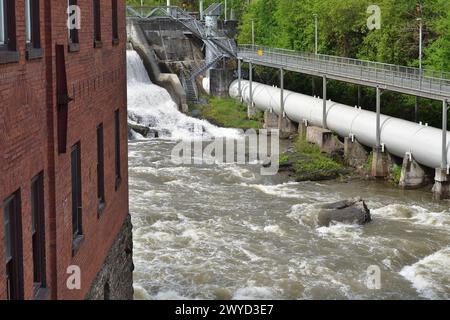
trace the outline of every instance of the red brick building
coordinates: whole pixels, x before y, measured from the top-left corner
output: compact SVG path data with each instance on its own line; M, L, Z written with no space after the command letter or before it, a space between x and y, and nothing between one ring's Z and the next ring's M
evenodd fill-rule
M132 298L132 253L131 226L128 210L126 78L126 57L125 0L0 0L0 299L122 299Z

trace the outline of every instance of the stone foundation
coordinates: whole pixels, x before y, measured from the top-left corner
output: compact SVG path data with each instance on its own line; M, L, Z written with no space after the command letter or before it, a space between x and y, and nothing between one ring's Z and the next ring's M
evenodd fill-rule
M401 175L399 186L404 189L409 189L420 188L426 184L426 174L424 169L413 159L411 155L406 154L403 160Z
M450 178L448 174L447 173L447 169L437 168L436 170L435 179L435 183L433 189L434 198L437 200L441 200L448 199L450 198Z
M134 267L132 259L133 244L132 239L132 231L131 216L128 215L115 241L110 249L101 269L97 275L86 298L89 300L132 300L134 295L133 284L133 273Z
M368 153L364 147L357 140L353 140L347 137L344 141L344 156L346 161L348 165L356 168L361 170L366 166L368 158Z
M281 139L285 139L289 138L292 134L297 134L298 130L297 124L286 117L280 116L279 119L278 127L280 131L280 137Z
M388 154L385 152L383 152L381 147L374 147L373 150L373 155L372 168L371 173L372 177L379 179L384 179L389 176L389 163Z
M319 127L311 126L306 128L307 134L306 134L308 142L313 143L319 146L322 152L331 153L339 149L343 149L343 145L331 131L326 129L321 128Z
M267 129L278 129L279 122L279 118L277 114L275 112L265 111L264 114L264 128Z

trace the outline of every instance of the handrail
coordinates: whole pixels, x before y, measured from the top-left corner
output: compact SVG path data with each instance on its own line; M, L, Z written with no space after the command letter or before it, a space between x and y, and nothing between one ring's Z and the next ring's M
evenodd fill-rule
M412 90L426 94L431 93L450 98L450 73L448 72L430 70L369 61L321 54L304 53L286 49L271 48L263 46L241 45L238 48L238 57L250 58L256 62L259 61L274 63L278 66L283 67L290 67L304 70L349 78L356 80L375 82L381 85L388 85Z

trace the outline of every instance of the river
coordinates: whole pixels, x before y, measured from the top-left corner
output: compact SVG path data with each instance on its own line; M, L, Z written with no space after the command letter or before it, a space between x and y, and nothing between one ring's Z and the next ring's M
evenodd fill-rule
M236 136L235 130L219 128L200 120L192 119L178 112L166 91L150 83L140 60L135 52L128 51L128 92L130 121L144 123L165 133L159 139L141 139L137 133L129 144L130 210L134 227L135 299L450 299L450 211L448 202L434 202L428 190L404 191L383 183L364 181L341 182L337 181L295 183L282 176L261 176L259 164L247 165L228 164L187 166L174 164L171 160L171 153L178 140L190 135L198 134L199 139L221 136ZM317 215L322 204L361 196L372 211L373 222L364 226L338 224L321 228L317 223ZM381 283L378 289L369 288L367 269L373 266L379 267ZM193 124L201 124L204 130L199 134L191 131Z

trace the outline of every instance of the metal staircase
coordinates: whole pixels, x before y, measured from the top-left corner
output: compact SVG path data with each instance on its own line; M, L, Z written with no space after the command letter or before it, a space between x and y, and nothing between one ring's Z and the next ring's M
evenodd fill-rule
M214 57L212 60L193 70L189 73L185 70L181 76L180 75L182 84L186 91L188 102L194 103L198 101L198 93L196 83L196 78L201 74L206 71L224 58L236 58L238 50L236 43L233 39L228 38L224 33L218 30L211 31L207 29L203 22L198 20L187 12L176 6L164 7L137 7L127 6L127 16L133 18L145 20L154 18L167 17L182 24L186 28L196 37L202 40L206 47L212 52ZM205 14L209 12L216 14L221 11L222 3L213 3L206 9Z

